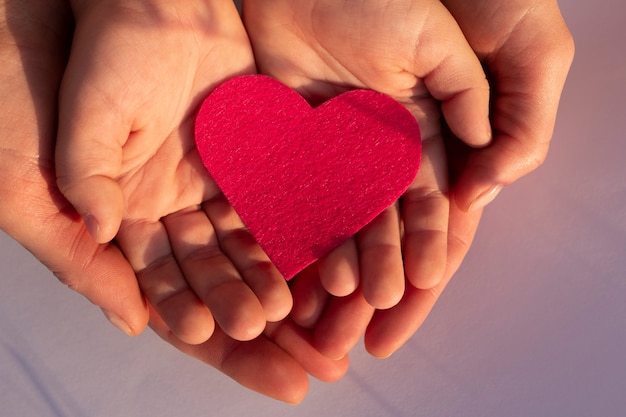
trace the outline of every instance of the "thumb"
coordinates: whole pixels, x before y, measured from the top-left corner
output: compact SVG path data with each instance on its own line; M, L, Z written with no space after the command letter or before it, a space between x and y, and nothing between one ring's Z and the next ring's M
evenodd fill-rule
M56 192L46 194L46 189L26 190L19 195L20 201L32 201L31 208L36 207L28 217L21 216L18 222L19 210L6 210L5 213L13 213L14 218L6 222L6 232L20 243L51 271L63 284L87 298L92 303L102 308L110 321L126 334L133 335L139 334L146 327L148 319L148 310L133 270L117 246L112 244L100 245L93 241L84 231L83 225L71 216L61 214L72 211ZM9 207L20 207L21 202L9 202ZM42 181L40 186L45 187L46 183ZM40 179L34 178L35 183Z
M438 61L432 70L425 76L424 81L427 89L432 96L441 102L441 109L444 117L451 131L460 139L467 144L474 147L484 147L492 141L492 134L489 116L490 87L481 63L464 36L460 28L451 15L446 11L443 19L449 20L448 24L443 25L437 32L440 38L435 47L430 48L418 49L418 54L430 54ZM416 65L423 61L428 61L428 56L416 56Z
M494 80L492 112L492 122L495 135L493 143L487 148L474 151L470 156L455 188L456 197L460 207L466 210L482 208L494 199L500 189L516 181L539 167L547 157L555 125L561 95L574 55L574 45L572 36L559 13L556 3L548 2L544 5L547 10L539 9L533 11L540 16L522 19L516 28L517 37L512 37L498 49L491 52L488 61L488 69Z
M103 245L98 245L94 242L87 242L86 235L82 237L83 249L69 248L68 243L77 243L61 234L57 241L58 245L53 252L47 247L43 248L36 244L32 244L29 248L55 275L59 280L73 290L81 294L94 304L100 306L108 320L119 329L129 335L136 335L142 332L146 326L148 319L148 313L145 301L139 289L134 272L118 248L111 244Z
M123 119L120 112L111 109L111 102L94 88L76 88L76 81L71 81L63 84L60 94L58 132L55 157L55 166L58 188L81 216L89 232L98 243L105 243L114 238L120 226L125 207L125 199L121 188L117 180L121 172L123 146L128 138L130 127ZM66 79L75 80L71 73L66 74Z

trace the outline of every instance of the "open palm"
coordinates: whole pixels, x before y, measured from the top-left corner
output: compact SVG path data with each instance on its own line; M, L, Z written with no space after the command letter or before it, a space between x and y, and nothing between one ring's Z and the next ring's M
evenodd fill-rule
M188 345L174 335L169 326L153 308L145 305L133 271L115 243L99 244L88 234L84 223L56 186L54 166L55 132L57 121L57 103L60 80L65 69L67 53L71 43L73 20L69 5L65 1L31 0L8 2L0 0L0 24L4 30L0 31L0 42L3 46L0 69L0 92L5 99L0 114L0 159L3 168L0 172L0 228L20 243L51 270L61 281L105 310L109 318L129 333L136 334L143 330L150 315L150 325L160 336L183 352L207 363L244 385L263 394L291 403L302 401L309 385L306 373L327 381L339 379L347 369L347 360L335 362L322 357L311 345L309 334L288 321L267 327L264 334L248 342L233 340L218 327L207 343ZM223 202L218 198L206 207L214 212ZM150 279L151 271L145 271L145 279Z
M244 18L253 46L258 69L277 78L299 91L314 104L353 88L372 89L390 95L408 108L419 122L423 141L423 160L417 177L397 203L384 212L355 237L322 260L317 267L306 271L293 284L294 304L293 317L302 324L315 326L317 347L330 357L342 357L356 342L367 327L366 347L377 356L386 356L398 347L425 317L444 286L459 265L469 247L481 213L463 214L449 197L448 156L442 134L442 117L455 135L470 146L481 147L490 143L491 133L488 115L489 87L480 63L451 16L439 1L365 1L361 2L314 0L244 1ZM330 293L340 297L328 299L320 284Z
M398 203L385 212L359 234L355 241L347 243L320 263L320 277L329 291L337 295L346 295L355 289L360 281L362 293L373 307L386 308L396 304L404 292L405 275L416 288L430 288L441 280L446 267L449 207L446 153L441 134L441 112L453 132L470 145L483 146L490 142L488 114L488 85L479 63L451 16L439 1L408 2L404 1L369 1L359 2L315 0L244 1L244 19L252 41L259 70L281 80L299 91L314 104L350 89L368 88L390 95L406 106L419 121L423 142L423 159L418 176Z
M92 234L101 243L114 238L137 273L140 286L149 301L178 337L189 343L199 343L208 339L214 330L214 319L227 334L239 340L250 340L264 331L266 320L275 321L285 318L291 307L291 298L286 284L276 269L267 267L268 261L250 242L232 232L232 225L223 223L215 228L204 212L222 204L219 191L206 172L194 147L193 122L201 100L219 83L233 76L254 70L254 61L245 30L231 1L225 0L190 6L191 10L164 2L153 9L147 1L123 2L113 0L90 4L75 10L77 22L70 58L61 89L59 130L56 158L57 180L61 191L83 217ZM251 253L247 260L233 264L223 252L219 240L229 240L231 246L246 244Z

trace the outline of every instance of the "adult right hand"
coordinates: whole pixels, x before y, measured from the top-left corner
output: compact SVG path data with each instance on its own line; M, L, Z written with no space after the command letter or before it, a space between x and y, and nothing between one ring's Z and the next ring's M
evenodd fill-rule
M89 235L79 217L57 188L54 170L54 140L56 132L58 90L69 50L73 20L70 8L65 1L29 0L4 0L0 12L2 54L0 58L0 92L2 98L0 119L0 228L23 245L65 284L86 297L105 311L109 319L128 334L139 334L148 323L148 310L140 291L133 270L115 245L98 245Z
M0 228L24 246L65 284L102 308L113 322L130 334L137 334L143 330L150 315L150 324L160 336L180 350L209 364L245 386L268 396L292 403L301 401L308 388L307 373L323 380L331 381L340 378L347 369L347 359L331 362L313 348L309 334L289 321L269 326L263 335L249 342L241 342L231 339L218 327L210 341L197 345L187 345L173 335L169 327L153 309L145 303L132 268L115 244L97 244L89 234L80 217L57 188L53 162L56 131L58 93L72 39L73 17L67 2L46 0L1 0L0 5L0 42L3 52L0 56L0 94L3 98L0 116Z

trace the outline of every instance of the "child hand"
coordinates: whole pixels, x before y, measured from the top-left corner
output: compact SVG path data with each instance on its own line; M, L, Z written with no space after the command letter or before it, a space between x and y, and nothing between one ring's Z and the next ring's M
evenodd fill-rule
M442 114L453 132L468 144L477 147L489 145L491 138L489 119L489 87L480 63L451 15L439 1L431 0L382 2L371 0L357 2L322 0L256 0L244 2L244 19L252 41L259 69L298 90L312 102L322 101L349 89L366 88L386 93L405 105L415 116L420 124L423 141L423 160L416 179L398 203L388 209L356 236L319 263L320 280L331 294L344 297L358 288L371 307L388 308L398 303L405 292L405 277L416 288L430 288L440 282L446 269L450 209L446 156L440 123Z
M100 0L74 3L76 26L71 54L60 92L60 116L56 156L58 184L62 192L81 214L95 239L101 243L110 241L116 234L123 216L136 209L130 201L132 190L141 180L140 174L164 149L169 137L183 129L187 133L195 111L204 95L227 77L254 70L253 60L246 37L231 2L224 0L210 2L183 2L184 6L161 0ZM195 190L203 187L202 183L190 182L187 187Z
M477 198L485 191L512 181L536 167L544 159L563 84L573 53L571 37L554 2L541 3L541 7L532 7L536 3L524 2L502 8L501 2L485 0L479 4L453 0L444 0L445 4L461 26L473 50L483 60L495 82L493 119L497 137L490 146L478 149L467 149L460 153L446 148L445 163L461 177L452 190L447 228L446 268L439 284L428 290L407 286L400 302L391 309L374 311L364 293L368 291L364 283L366 271L362 271L362 288L345 297L329 297L325 290L340 287L339 293L347 294L356 288L356 280L328 279L328 269L320 262L321 271L308 270L293 284L294 306L292 316L298 322L315 328L316 345L332 357L341 357L357 342L365 329L365 346L373 355L385 357L397 350L421 325L468 250L480 218L481 207L490 200ZM365 67L356 81L323 83L336 74L331 71L319 73L311 83L311 67L300 66L292 55L303 55L303 50L320 57L320 65L352 72L358 59L351 62L335 52L336 48L320 42L326 38L323 25L311 18L298 25L300 37L306 39L312 27L321 47L299 49L295 40L291 47L292 53L274 58L268 53L265 62L260 52L268 49L266 40L271 38L267 31L253 29L253 24L248 24L262 71L273 71L290 80L292 84L315 94L333 95L353 86L376 88ZM354 42L353 34L360 36L365 32L354 29L349 17L344 16L347 57L355 56L354 50L361 52L361 61L371 56L363 42ZM382 36L370 43L375 50L387 52L390 61L401 56L391 48L375 48L382 42L389 42L390 37ZM328 12L328 2L306 2L314 17ZM350 266L348 271L357 269L363 262L362 256L356 269L347 259L355 259L353 255L341 255L338 250L332 256ZM444 115L453 132L467 142L454 127L444 109ZM396 22L400 31L410 18L398 18ZM353 243L349 243L342 250L353 254L356 250ZM374 72L385 75L385 67L371 65ZM384 2L385 10L397 8L397 2ZM410 78L406 71L398 71L395 79ZM251 12L247 20L263 26ZM246 6L249 11L261 4L249 2ZM489 19L496 9L503 18ZM446 137L446 146L457 140ZM445 192L447 177L441 176ZM410 273L405 264L405 273L410 279ZM423 49L424 43L415 43Z
M261 277L253 276L254 266L265 259L253 258L247 270L239 272L222 253L216 231L200 205L204 202L220 196L219 191L206 172L195 149L193 134L194 118L201 100L217 85L227 78L254 70L252 51L237 11L230 0L171 2L164 0L102 0L75 2L76 29L69 62L60 91L60 111L56 160L57 182L60 190L83 217L92 235L100 242L107 242L114 237L137 274L140 286L148 300L178 338L187 343L202 343L213 333L214 321L233 339L248 340L260 335L267 322L285 318L291 307L291 296L282 276L274 267L263 267Z

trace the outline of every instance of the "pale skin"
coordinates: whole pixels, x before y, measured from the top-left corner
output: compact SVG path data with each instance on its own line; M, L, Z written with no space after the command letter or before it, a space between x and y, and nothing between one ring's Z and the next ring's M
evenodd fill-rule
M219 192L204 170L193 147L191 128L199 101L225 78L250 71L255 67L245 31L231 1L175 4L160 0L75 2L71 3L77 24L69 62L61 88L56 166L58 187L81 215L97 242L107 242L113 235L136 272L141 289L175 334L187 343L202 343L213 333L213 318L227 334L242 341L258 336L267 322L283 319L292 305L287 286L228 206L220 205ZM416 287L429 288L441 280L445 266L448 213L447 183L442 142L439 133L439 112L427 91L431 91L444 102L444 114L451 120L454 130L474 147L488 145L491 136L488 118L488 86L478 61L442 4L436 2L410 11L415 18L434 7L435 12L427 19L419 20L403 38L397 29L387 37L396 46L430 36L436 26L449 27L450 47L440 50L441 42L415 56L404 54L400 63L413 66L407 69L384 65L371 72L374 84L360 87L376 89L393 78L391 89L378 88L405 103L410 110L421 115L425 154L420 175L402 200L408 277ZM354 240L343 245L320 264L326 288L336 295L352 293L362 277L363 293L371 306L385 309L398 303L405 289L397 205L384 212L358 236L359 250L365 254L364 274L358 274ZM385 13L383 24L395 29L393 13ZM358 18L379 19L376 10ZM235 268L223 254L230 256L241 268ZM365 57L360 67L377 57ZM337 33L330 43L341 40ZM386 280L377 279L384 272Z
M427 116L437 117L432 102L441 100L444 117L456 138L446 138L447 158L443 155L441 147L426 145L426 173L423 169L416 180L421 186L412 185L404 199L416 188L429 189L433 204L417 218L434 220L418 232L420 244L427 248L446 245L425 263L406 261L427 258L409 253L411 234L411 212L404 204L402 212L391 208L388 222L379 221L366 239L360 235L338 256L333 255L322 262L317 270L307 271L292 289L295 304L292 315L298 322L315 328L316 346L331 357L342 357L365 334L365 346L374 356L387 357L403 345L421 325L469 248L482 208L496 197L499 190L539 166L545 157L553 129L560 96L574 53L572 37L564 23L556 2L551 0L504 2L485 0L474 2L455 0L443 2L462 30L471 48L488 70L491 81L491 121L493 139L489 144L468 138L446 110L445 97L421 81L429 72L419 72L412 61L430 44L434 47L447 32L439 26L431 37L419 17L410 13L425 6L433 17L440 8L433 2L368 1L250 1L244 2L244 18L253 43L259 70L274 75L311 98L333 96L348 88L367 87L388 93L407 105L427 132L426 139L434 144L441 143L439 133ZM372 234L381 236L380 242L388 255L383 272L365 264L376 257L364 250L362 240L370 243ZM414 35L413 41L399 44L386 34L402 29L400 36ZM401 286L401 246L405 252L404 274L409 285ZM373 307L396 303L399 294L403 297L392 309L377 310ZM445 162L455 173L455 181L448 183ZM468 121L476 123L476 132L484 131L478 125L481 117L473 117ZM404 235L398 233L398 219L402 219ZM416 274L412 267L422 271L430 267L429 274ZM391 275L396 284L389 289L387 281ZM406 31L414 24L421 28L416 32ZM463 148L457 138L472 146ZM393 41L380 47L381 39ZM414 94L409 87L416 88L423 94ZM282 43L270 47L279 37ZM272 13L273 20L263 19ZM460 147L462 152L451 152Z
M216 227L208 220L205 210L212 212L220 193L202 165L193 141L193 121L201 100L220 82L237 75L254 71L254 61L246 33L233 3L228 0L178 3L156 0L117 1L117 0L71 2L77 23L69 61L61 86L56 166L59 189L81 214L87 227L98 243L107 242L114 237L135 271L144 294L175 334L187 343L202 343L212 335L215 321L229 336L239 340L250 340L260 335L267 323L285 319L291 308L291 297L285 281L256 244L247 236L234 232L229 219L216 218ZM245 245L247 257L236 257L240 250L230 254L238 260L237 268L222 251L219 240L230 242L230 247Z
M250 301L247 307L237 294L246 290L241 284L231 294L223 290L214 301L229 300L223 311L232 306L238 307L241 314L220 314L220 306L209 297L193 298L192 290L199 294L208 294L199 287L206 275L194 277L194 271L216 270L218 285L228 260L222 255L216 263L214 253L223 251L231 258L234 268L226 272L253 271L245 264L258 264L267 274L268 264L232 210L223 200L206 174L189 183L201 170L197 156L190 152L189 115L182 110L178 121L176 108L166 108L159 118L148 117L163 104L177 104L177 100L166 100L168 93L159 101L160 87L174 76L160 60L139 78L135 76L135 68L144 65L167 43L171 21L159 28L160 18L146 29L160 29L149 38L155 41L139 42L124 30L143 28L141 22L132 21L138 14L130 13L129 21L117 18L111 29L97 25L106 13L117 17L115 3L89 3L84 10L79 3L74 9L78 22L72 52L61 90L59 134L56 159L59 186L82 214L96 240L101 240L106 220L98 218L96 228L86 215L105 208L121 192L123 206L117 241L137 273L140 286L159 315L154 310L152 324L159 334L181 349L196 356L202 356L201 346L210 345L223 336L222 330L239 339L250 339L250 323L262 316ZM484 146L491 140L487 116L488 87L476 58L465 43L459 30L453 26L451 36L456 40L455 47L425 64L423 77L432 76L432 87L443 101L448 98L447 114L456 123L455 130L474 146ZM399 267L389 291L379 286L370 291L369 304L354 296L353 304L334 303L336 307L328 310L316 333L319 348L319 335L332 334L321 347L322 352L333 358L343 358L352 344L353 332L337 332L351 322L350 328L362 329L372 316L373 306L388 307L397 304L404 291L404 275L394 256L399 252L398 212L395 207L384 213L359 236L360 251L377 253L381 246L388 245L392 252L379 255L381 270ZM435 280L451 275L458 265L445 270L444 260L448 250L446 227L449 220L449 203L444 191L432 186L434 182L446 183L445 158L438 129L439 110L431 112L432 120L421 119L426 151L422 169L425 174L412 185L411 209L407 218L413 218L442 205L446 208L444 215L404 225L416 235L437 235L434 239L422 239L439 262L431 264L440 269ZM199 87L182 82L172 86L191 108L197 107L197 99L210 91L214 84ZM452 59L452 69L458 71L468 60L475 71L457 79L458 84L446 84L447 73L436 70L444 59ZM475 215L455 254L459 263L468 247L479 216ZM422 88L419 107L407 102L407 106L415 113L431 110L434 102ZM344 275L333 266L332 256L341 263L345 252L343 246L321 265L330 265L340 283ZM194 347L213 334L213 328L201 327L211 312L218 323L217 333L205 344ZM150 126L151 121L162 123L173 117L173 133L166 129L162 141L158 140L160 126ZM480 121L476 122L457 109L477 100L481 105L468 107ZM166 195L155 191L153 184L158 184L170 190L182 189L192 195L182 192ZM114 132L121 126L120 137L101 137L101 132ZM181 166L185 169L182 184L167 172L181 173ZM432 220L443 224L438 230L425 229ZM291 334L287 331L277 332L270 325L265 335ZM140 9L139 17L152 16L151 9ZM243 317L238 324L227 323L228 317ZM147 120L148 127L124 121ZM233 57L233 45L227 44L222 47ZM163 330L165 322L177 337L173 337ZM246 66L230 71L234 74L247 72ZM244 282L250 285L257 274L251 274ZM443 169L438 169L433 161L442 159ZM201 256L188 256L188 250L197 251ZM108 71L115 75L112 80L101 73ZM193 73L193 62L183 65ZM153 150L144 154L140 150L143 146ZM454 60L457 49L461 50L460 59ZM94 198L93 189L104 190ZM277 328L294 329L287 323ZM151 79L153 70L161 78ZM204 262L187 265L198 258ZM162 264L162 259L179 261ZM395 222L396 232L388 234ZM108 187L114 190L106 199ZM199 301L203 302L210 308L205 310ZM212 54L221 48L209 48ZM214 248L206 249L207 240ZM116 167L122 171L106 171ZM92 167L84 161L97 163ZM180 86L190 86L190 92ZM194 183L201 191L194 190Z
M434 134L426 128L426 136L430 151L426 153L427 168L430 163L431 169L422 169L422 176L417 179L413 189L419 189L416 198L405 198L406 201L419 200L422 213L427 212L429 216L421 216L422 219L428 218L434 220L430 222L424 221L415 228L412 234L409 227L409 238L407 238L406 219L419 217L406 216L407 208L404 209L404 236L402 236L405 242L418 241L421 245L414 244L405 245L405 251L412 247L422 252L420 256L406 256L409 261L402 269L400 254L400 233L396 224L399 216L396 208L392 208L386 212L364 232L360 234L357 240L361 254L369 252L376 250L377 254L381 255L379 248L384 247L386 251L383 256L373 257L360 257L366 259L383 259L383 262L371 262L375 266L384 266L379 269L384 271L387 277L391 275L392 279L376 280L377 273L366 274L359 274L359 267L364 270L377 272L374 268L365 268L358 263L367 261L357 261L355 244L350 242L346 244L320 264L321 280L327 290L336 295L345 295L355 291L358 285L362 285L359 294L363 294L367 303L364 304L364 313L358 315L363 323L368 322L365 318L374 313L372 307L389 307L395 305L403 295L414 290L409 287L405 293L404 274L409 278L409 282L417 288L427 288L446 278L449 273L447 269L450 264L455 264L449 259L448 250L448 243L451 233L449 229L449 222L452 217L451 213L457 208L451 205L447 197L448 188L445 165L442 160L441 139L429 140L437 137L436 126L432 118L426 123L422 120L422 127L435 126ZM430 61L425 60L426 64L418 63L426 66L421 68L421 73L416 74L416 68L406 69L406 64L416 57L412 55L415 50L409 49L399 56L404 57L404 62L398 62L390 67L382 63L383 74L395 76L395 80L389 85L379 85L375 82L365 86L383 91L394 96L400 100L406 102L408 86L401 83L409 82L414 83L416 79L425 78L430 75L435 81L430 85L431 92L428 87L421 91L422 95L410 93L411 98L418 97L421 101L422 109L416 108L416 103L406 103L416 113L416 117L420 118L420 110L422 118L427 114L438 116L436 111L428 111L428 106L437 101L432 100L429 96L445 103L446 99L446 90L437 90L437 80L445 82L447 77L434 77L429 73L429 69L436 73L450 74L454 71L442 71L435 63L446 58L458 56L457 51L466 51L460 54L465 64L473 62L470 80L464 78L466 85L458 85L447 91L448 97L457 98L456 102L448 103L442 107L446 121L456 135L475 147L483 146L489 143L490 136L484 123L485 107L480 105L472 106L467 103L484 102L485 91L483 80L478 79L485 76L476 71L475 58L467 55L467 48L460 40L459 33L455 25L451 25L448 35L453 39L457 39L456 43L457 49L445 49L441 50L437 48L440 44L427 35L434 32L439 38L442 32L440 28L436 32L431 26L429 33L427 25L420 29L419 33L408 31L409 36L417 36L420 41L420 47L427 45L429 40L434 45L435 59ZM336 14L337 8L345 7L346 9L355 4L349 2L345 4L339 3L332 4L328 2L310 2L299 2L293 9L289 10L290 2L276 2L271 5L272 18L263 30L255 33L254 21L248 25L257 49L257 58L259 57L258 44L263 41L263 36L279 38L273 31L280 30L285 37L280 37L281 42L277 43L277 48L272 51L273 55L272 62L275 66L274 70L266 65L262 69L276 75L295 88L299 88L299 83L303 84L308 80L313 79L317 81L316 88L323 86L320 91L308 91L300 89L303 94L314 100L331 96L347 88L363 87L360 77L350 73L351 68L347 68L348 72L346 77L346 68L340 63L338 73L335 62L335 67L326 68L330 74L330 80L324 79L329 75L325 73L323 77L314 77L297 72L299 63L287 54L281 55L280 45L289 43L289 38L307 44L307 35L305 30L303 40L297 38L303 33L297 33L298 36L289 37L289 23L295 16L295 23L299 30L306 26L301 20L314 22L313 18L307 17L307 13L314 9L318 11L318 19L321 16L325 18L320 20L315 24L322 25L325 30L317 29L316 35L323 34L326 38L341 35L341 33L333 35L333 28L328 24ZM557 102L571 57L568 58L568 43L563 43L564 47L555 47L561 40L570 41L569 33L563 24L557 8L551 7L547 16L540 22L547 28L546 22L557 22L556 30L550 29L552 35L545 38L546 47L542 51L556 56L555 51L561 51L561 56L557 56L554 60L559 62L560 66L555 67L552 88L555 98ZM402 16L415 16L410 14L420 10L427 10L436 11L432 14L450 23L449 18L438 4L434 2L415 3L405 6L410 3L398 2L387 2L387 20L388 29L392 31L398 29L397 20L391 26L392 20L389 16L394 17L393 13L395 8L396 17ZM458 206L464 210L472 209L477 210L496 194L491 189L499 186L488 187L488 192L475 190L474 195L467 192L471 187L472 181L469 179L470 187L456 187L455 195ZM494 50L491 51L493 56L498 57L497 51L505 50L512 44L510 39L502 40L503 35L495 30L487 31L480 29L483 36L489 39L499 39L503 42L494 42ZM532 17L534 13L527 13L529 9L535 8L535 4L519 3L507 6L511 9L507 15L514 22L521 16L527 15ZM545 115L549 122L538 126L544 131L543 135L551 133L550 118L554 119L556 109L554 105L545 105L546 103L540 102L542 110L536 113ZM466 31L479 27L483 28L487 27L482 20L483 16L475 16L465 17L461 14L464 22ZM499 145L493 145L486 148L483 153L476 151L470 155L470 160L477 159L476 155L500 154L497 150ZM500 171L504 174L523 165L519 161L514 158L508 161L510 167L503 166ZM256 8L255 12L267 6L267 2L250 2L246 4L246 8ZM318 39L312 39L316 41L310 46L311 52L308 57L319 64L320 59L315 57L318 53L315 43ZM279 18L281 11L288 10L286 24L276 24L282 20L276 18L276 12ZM465 169L461 176L461 181L469 181L464 178L471 177L476 170ZM493 3L485 2L482 7L476 8L487 12L497 6ZM458 96L458 91L464 91L466 103L459 103ZM534 86L528 82L522 82L520 89L527 88L531 91ZM375 12L377 7L381 7L380 3L366 2ZM524 31L519 31L522 44L526 39L527 35ZM367 58L372 59L371 55L366 55L365 63L361 62L361 67L367 67ZM416 26L424 20L412 20L408 22ZM309 315L307 319L302 321L312 322L315 315ZM471 41L475 43L480 42L480 38L469 37ZM334 30L345 30L345 25L338 25ZM313 69L307 68L306 71L314 71L320 67L312 64ZM402 75L391 74L401 68ZM322 58L322 64L327 66L328 62L324 62L324 58L328 58L328 55L324 56ZM429 197L426 199L418 197L420 193ZM332 11L325 14L319 12L325 9ZM420 239L411 239L411 234L422 238ZM333 47L332 38L330 44L323 48ZM382 14L370 13L370 16L380 16ZM503 24L502 27L516 27L507 24ZM413 39L413 43L407 43L413 46L418 39ZM396 47L402 42L392 42ZM250 13L249 15L259 17L259 13L254 14ZM499 63L498 58L493 58L493 62ZM467 66L463 65L463 71L467 72ZM415 260L428 260L428 262L419 262ZM288 51L289 47L285 46L283 51ZM408 9L398 9L398 7L408 7ZM479 57L483 58L484 54L478 53ZM474 91L474 94L467 94L468 91ZM538 147L537 152L541 153L542 149ZM369 77L378 75L374 72ZM467 113L474 116L467 118ZM385 50L389 45L379 49ZM463 109L455 112L455 108ZM354 31L345 31L352 33L358 33ZM480 116L475 116L477 110ZM461 65L457 63L457 70ZM497 113L493 118L497 120ZM425 240L430 243L424 245ZM415 271L422 271L422 273L415 273ZM385 315L378 312L378 316ZM473 49L476 46L469 44ZM389 89L396 88L395 92ZM404 335L412 333L407 331ZM506 61L502 66L507 66ZM547 10L539 10L545 13ZM433 22L439 22L436 18ZM482 83L482 88L473 86L480 86ZM529 146L531 152L533 146ZM427 172L431 175L423 175ZM355 299L361 299L355 295ZM320 307L315 311L321 311ZM421 309L422 312L429 309ZM402 326L394 326L395 329ZM325 340L333 340L331 337ZM351 343L343 343L347 346ZM394 343L399 346L402 343ZM469 95L471 100L466 99ZM262 49L261 51L261 62L262 60ZM285 25L288 30L285 32ZM498 85L498 92L501 86ZM480 135L475 132L482 132ZM420 184L417 181L424 181ZM388 83L388 79L383 81ZM414 209L414 213L419 212ZM418 322L413 319L413 323ZM561 23L560 28L557 24ZM437 293L436 289L432 292ZM426 39L425 43L422 38Z
M481 0L477 2L469 2L461 0L442 0L459 24L473 49L484 65L492 81L492 121L494 140L491 146L471 154L456 188L456 194L460 205L465 210L483 206L494 198L499 190L534 170L543 163L547 155L554 128L560 98L574 55L574 42L555 0L521 0L502 2L495 0Z
M500 189L534 170L545 160L554 128L560 98L574 55L574 42L555 0L521 0L513 2L501 2L497 0L484 0L469 2L462 0L444 0L445 4L461 27L471 46L490 74L492 97L491 117L494 136L491 145L482 149L469 149L459 162L458 181L453 185L452 198L456 203L450 213L448 269L455 264L454 247L470 248L467 244L473 216L494 199ZM444 289L449 277L444 275L444 280L428 292L408 287L402 302L390 311L377 311L366 330L365 343L371 353L383 357L389 356L403 345L417 330ZM455 156L449 152L449 161L455 161Z
M489 118L489 87L479 61L446 8L438 1L323 1L321 0L244 1L244 18L251 37L259 69L283 81L313 101L324 100L351 88L366 88L386 93L406 106L418 120L422 136L423 154L420 170L415 180L399 201L339 249L321 261L318 270L323 286L334 296L345 296L358 289L372 308L385 309L397 305L405 291L405 281L417 288L432 288L442 280L446 266L450 206L446 155L440 126L442 114L452 131L467 144L477 148L487 146L491 141Z
M43 43L23 45L19 59L19 47L2 58L8 65L2 66L3 88L11 88L5 114L1 128L11 140L5 144L0 153L3 161L0 226L28 248L66 283L120 318L132 333L138 332L145 323L147 312L130 267L121 256L116 246L89 244L85 227L57 191L50 168L54 118L51 113L63 63L59 59L64 53L63 43L46 31ZM498 32L486 24L483 16L446 3L463 28L471 46L490 68L495 79L502 78L495 90L500 95L508 73L517 75L517 89L509 94L509 107L517 95L525 98L516 110L530 110L541 123L521 132L516 141L527 143L522 160L540 162L542 158L527 157L534 152L529 137L549 138L560 93L573 53L571 38L553 2L517 2L511 5L508 26L521 28L488 49L481 49L481 42L495 39ZM298 321L318 326L315 337L329 356L341 357L367 328L364 342L371 353L383 357L393 353L417 330L467 251L480 216L480 204L471 205L475 198L470 192L464 197L458 185L452 184L446 243L446 263L440 283L431 290L421 290L407 284L401 301L392 309L375 311L358 292L345 299L332 299L326 314L320 314L328 299L317 275L312 274L310 287L320 289L304 297L293 287L296 308L304 300L311 302L309 311L298 307L291 316ZM165 323L153 312L152 325L158 333L185 352L221 369L244 384L272 396L291 402L301 399L306 390L303 367L292 358L314 357L312 369L305 369L323 379L337 378L346 369L331 362L324 362L313 350L299 349L299 344L310 347L307 336L288 323L270 327L265 333L272 338L258 338L246 346L225 336L218 327L213 338L201 345L188 345L173 336ZM490 160L499 160L503 178L512 172L511 180L524 172L513 154L497 152L498 130L493 144L483 150L469 152L469 160L481 158L473 155L486 155L481 166L489 166ZM54 27L52 33L63 32L58 25L50 24L50 16L69 16L67 8L53 9L53 5L31 1L16 4L36 4L43 13L34 19L36 31ZM268 366L267 372L277 370L267 386L246 374L245 369L251 363ZM486 0L472 3L485 13L503 7L500 3ZM26 222L17 214L34 206L39 208ZM538 87L547 88L554 97L543 101ZM240 230L237 220L226 212L231 230ZM39 109L38 119L34 120L32 112L16 113L14 109ZM20 62L32 63L26 67L30 80L39 80L35 85L29 84ZM294 356L285 357L275 346L280 346ZM250 354L256 351L267 353L262 359ZM281 372L294 378L288 382L280 378ZM36 52L24 61L24 50ZM518 59L509 62L512 52L518 52ZM460 176L470 176L467 166ZM533 59L523 60L530 53L536 53ZM524 71L519 70L520 61L525 62ZM448 154L447 163L454 162L452 156ZM25 121L16 127L13 120ZM68 237L68 231L73 231L74 240ZM217 235L220 227L211 225ZM478 35L468 35L474 29ZM546 150L541 146L538 155ZM472 205L472 213L465 212Z
M289 320L267 327L262 335L248 342L236 341L217 326L208 342L192 345L183 343L142 295L133 269L115 244L97 244L90 235L80 217L57 188L54 168L54 153L57 119L57 97L71 42L72 12L65 1L33 0L3 0L0 9L0 42L3 52L0 58L0 93L3 97L0 121L0 228L26 248L64 283L119 320L129 334L136 334L143 330L149 319L151 327L164 339L184 352L214 367L248 388L285 402L296 403L304 399L309 385L307 374L326 381L334 381L347 371L347 360L333 361L323 356L312 346L310 334ZM152 271L146 271L144 280L161 279ZM243 266L234 260L233 264L237 269Z

